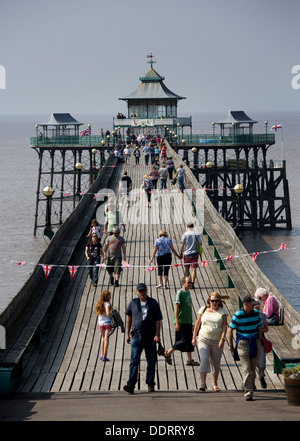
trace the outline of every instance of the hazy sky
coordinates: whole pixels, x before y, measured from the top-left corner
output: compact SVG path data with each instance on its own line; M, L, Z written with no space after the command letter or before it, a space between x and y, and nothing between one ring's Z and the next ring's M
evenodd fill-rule
M54 112L69 112L73 114L111 113L126 112L126 103L117 99L130 93L138 87L140 77L148 71L147 56L152 52L155 57L154 68L164 77L166 86L174 92L187 98L179 103L179 115L184 116L195 112L241 110L248 112L262 110L300 110L300 90L292 89L292 67L300 64L300 0L84 0L0 0L0 66L4 66L6 74L6 90L0 90L0 114L50 114Z

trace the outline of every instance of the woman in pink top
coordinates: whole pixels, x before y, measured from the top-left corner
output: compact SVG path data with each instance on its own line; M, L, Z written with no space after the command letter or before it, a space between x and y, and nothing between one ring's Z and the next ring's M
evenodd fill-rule
M270 294L269 293L266 289L262 288L258 288L255 293L255 298L264 302L264 303L263 313L265 313L267 317L267 321L269 325L277 325L279 321L279 317L278 313L279 307L278 303L275 297Z

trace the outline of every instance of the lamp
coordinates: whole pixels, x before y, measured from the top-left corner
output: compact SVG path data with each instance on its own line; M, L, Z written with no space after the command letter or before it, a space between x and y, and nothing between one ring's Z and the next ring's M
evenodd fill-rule
M51 228L51 199L54 193L54 191L52 187L51 186L47 186L43 188L43 193L46 198L47 198L46 213L44 235L52 239L52 238L54 234Z

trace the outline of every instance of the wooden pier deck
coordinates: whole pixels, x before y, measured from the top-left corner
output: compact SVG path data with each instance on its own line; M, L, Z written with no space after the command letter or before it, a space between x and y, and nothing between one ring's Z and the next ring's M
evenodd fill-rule
M131 157L129 166L119 165L114 172L114 184L116 189L125 168L139 194L134 196L135 204L131 203L127 215L134 214L126 223L126 231L124 235L127 249L127 262L133 267L123 270L119 287L110 286L108 274L104 268L100 268L100 275L97 289L91 285L87 268L80 268L77 274L71 280L66 277L41 325L39 342L31 343L22 360L23 369L21 378L16 380L12 389L16 392L40 392L117 391L122 389L128 378L130 358L130 345L126 343L124 333L118 328L110 338L108 353L109 362L103 362L99 359L100 337L94 307L103 288L112 291L112 306L119 311L125 323L125 309L127 305L136 294L136 284L143 281L148 287L148 294L159 302L163 316L161 335L161 341L165 348L169 348L174 340L173 310L175 293L180 287L180 281L183 275L183 266L171 267L169 277L170 290L156 289L157 279L156 270L150 273L144 270L151 256L154 242L162 228L167 230L175 248L179 251L181 237L185 230L185 223L178 223L178 215L196 221L190 202L185 195L177 191L172 191L172 197L166 200L166 192L158 193L156 201L152 195L152 208L148 209L144 191L140 189L143 176L152 167L146 166L142 157L139 166L134 167L134 157ZM211 262L205 267L198 267L195 285L195 290L191 290L194 320L200 307L204 305L209 294L212 290L231 296L226 302L228 321L239 306L238 293L236 288L229 287L227 271L221 271L218 262ZM156 389L164 391L187 390L197 390L200 386L200 375L197 367L186 366L186 355L176 351L173 357L173 366L168 365L163 357L158 357L156 376ZM234 362L226 341L222 358L219 385L222 390L241 390L241 371L239 363ZM282 378L273 372L273 353L267 355L266 381L269 389L283 389ZM137 390L148 390L145 383L146 363L144 354L142 354ZM215 260L213 247L208 243L208 236L203 234L203 260ZM74 265L85 265L84 248L87 240L85 231L81 239L82 247L74 258ZM170 201L170 216L166 216L166 203ZM196 348L192 358L200 360ZM173 255L173 263L181 262ZM168 189L175 189L168 180ZM211 380L208 376L208 388ZM138 200L139 208L135 208Z

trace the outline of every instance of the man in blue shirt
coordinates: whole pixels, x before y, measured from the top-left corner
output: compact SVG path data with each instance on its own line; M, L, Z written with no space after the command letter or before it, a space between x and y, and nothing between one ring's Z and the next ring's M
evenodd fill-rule
M155 376L156 354L156 343L160 343L160 332L162 316L158 302L154 299L147 296L147 286L143 283L137 284L137 293L138 297L133 299L129 304L125 312L126 316L126 339L127 343L131 343L131 360L129 370L129 378L127 384L122 388L130 394L133 394L135 385L137 381L138 370L141 354L144 348L147 362L146 383L148 386L148 391L153 393L155 384L154 378Z
M231 323L229 325L228 331L229 349L233 354L235 360L240 360L242 369L244 396L248 402L253 400L253 393L255 385L255 372L260 353L261 335L261 326L262 324L259 312L254 307L259 303L255 298L249 295L246 295L243 300L243 308L237 311L232 317ZM236 329L236 344L234 348L233 344L233 330Z

